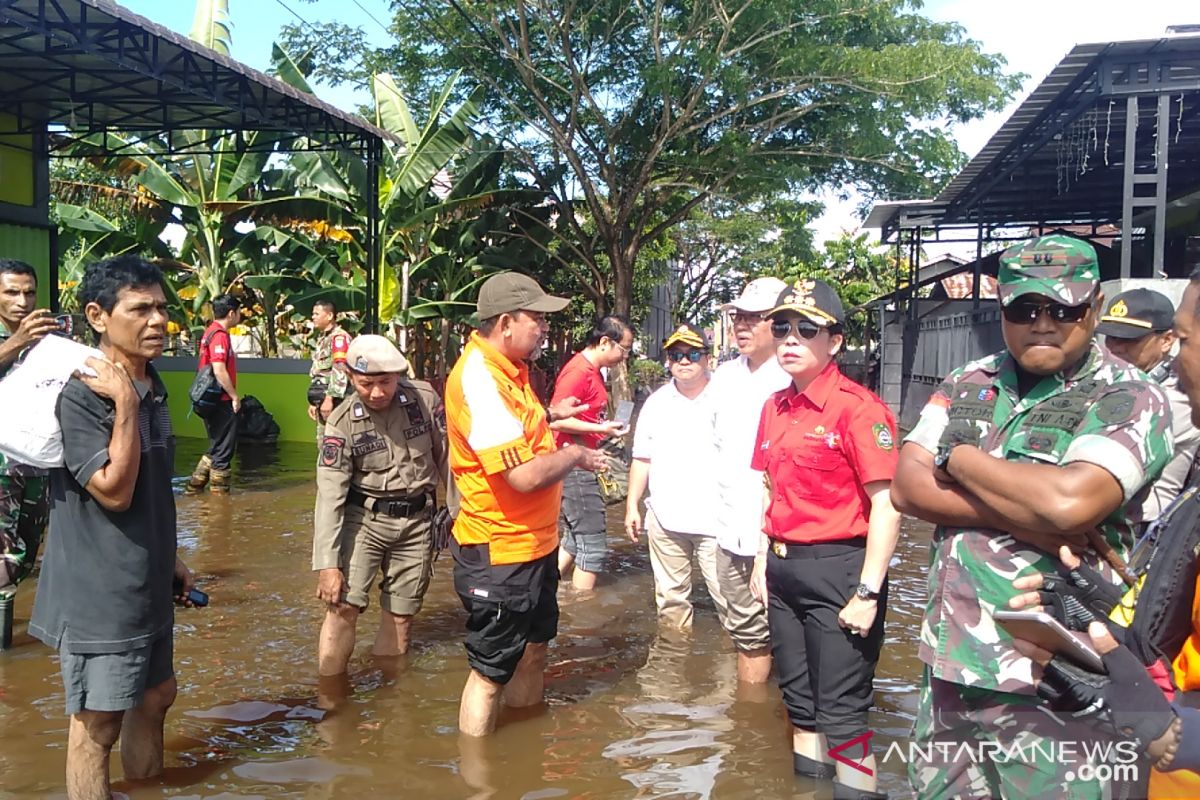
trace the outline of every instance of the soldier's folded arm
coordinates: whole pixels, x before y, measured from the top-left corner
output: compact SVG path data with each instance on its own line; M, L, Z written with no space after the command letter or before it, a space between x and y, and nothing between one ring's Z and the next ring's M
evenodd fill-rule
M1108 469L1089 462L1079 461L1060 465L1014 462L994 457L971 445L958 445L950 452L949 471L954 480L988 509L1006 522L1004 528L1014 527L1039 533L1077 533L1093 527L1122 505L1126 497L1120 480Z
M934 454L920 444L910 441L902 446L896 473L890 488L892 504L900 512L944 526L978 528L1000 528L1004 521L979 499L959 485L937 480L934 471Z

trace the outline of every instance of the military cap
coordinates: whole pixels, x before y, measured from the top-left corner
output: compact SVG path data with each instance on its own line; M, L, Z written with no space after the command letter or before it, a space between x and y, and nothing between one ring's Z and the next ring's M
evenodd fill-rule
M523 274L514 272L503 272L490 277L481 285L477 302L477 312L480 320L491 319L503 313L511 313L522 310L545 313L561 311L568 305L569 299L550 295L545 292L535 279Z
M698 348L707 349L709 345L705 334L701 329L686 323L681 325L664 340L663 346L664 350L681 343Z
M409 365L406 359L394 344L385 336L366 334L357 336L349 345L346 361L347 367L353 372L366 375L391 373L406 374L409 370Z
M998 290L1001 303L1006 306L1019 297L1026 295L1039 295L1073 306L1084 304L1094 295L1099 283L1099 268L1095 249L1090 243L1070 236L1056 234L1044 236L1013 246L1002 253L998 273Z
M822 328L842 324L844 320L844 308L838 295L826 282L817 279L801 278L785 288L779 295L768 316L773 316L788 311L798 313Z
M1125 339L1136 339L1151 333L1160 333L1170 329L1173 325L1174 307L1170 299L1159 292L1143 288L1123 292L1115 296L1105 310L1096 329L1098 334Z

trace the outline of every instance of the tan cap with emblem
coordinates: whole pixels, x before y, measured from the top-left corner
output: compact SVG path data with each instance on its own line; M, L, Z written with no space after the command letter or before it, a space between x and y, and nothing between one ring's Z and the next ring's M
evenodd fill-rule
M356 337L349 346L346 359L347 366L351 371L361 374L408 374L410 364L394 344L384 336L369 334L365 334Z

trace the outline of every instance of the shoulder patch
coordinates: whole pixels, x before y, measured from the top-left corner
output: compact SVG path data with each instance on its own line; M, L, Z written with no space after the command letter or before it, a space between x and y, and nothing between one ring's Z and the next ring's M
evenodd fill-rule
M320 451L320 466L330 468L335 468L339 467L341 463L342 453L346 440L344 438L333 436L323 436Z
M1106 424L1113 425L1125 422L1132 418L1137 407L1137 395L1131 391L1126 390L1109 393L1097 403L1095 412L1097 419Z
M894 440L890 429L886 423L877 423L872 428L873 437L877 446L882 450L889 451L893 449L894 445Z

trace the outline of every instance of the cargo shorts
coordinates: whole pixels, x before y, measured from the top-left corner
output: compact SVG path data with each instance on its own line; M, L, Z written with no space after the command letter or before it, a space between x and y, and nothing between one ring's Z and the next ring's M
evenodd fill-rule
M380 578L380 607L394 615L409 616L419 612L429 586L433 560L432 503L410 517L393 517L348 503L344 511L342 569L346 577L347 590L345 601L361 610L368 608L370 593L376 578Z

